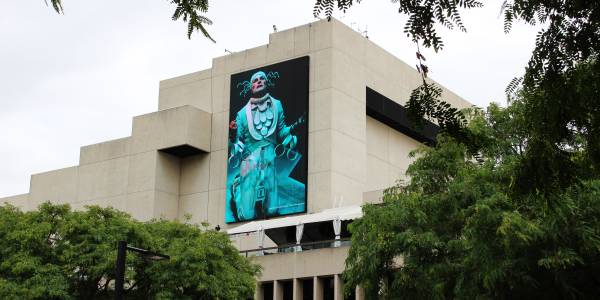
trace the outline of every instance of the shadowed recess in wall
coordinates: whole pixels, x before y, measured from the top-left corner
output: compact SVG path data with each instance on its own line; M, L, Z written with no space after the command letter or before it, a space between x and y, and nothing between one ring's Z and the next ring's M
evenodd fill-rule
M202 150L192 146L185 144L186 145L182 145L170 147L158 150L159 151L173 155L177 157L186 157L199 154L202 153L206 153L206 152Z
M436 136L439 131L439 126L427 120L424 121L424 125L420 128L415 127L411 122L407 115L408 111L405 107L397 103L368 87L366 89L366 109L367 115L416 140L422 143L431 146L436 144Z

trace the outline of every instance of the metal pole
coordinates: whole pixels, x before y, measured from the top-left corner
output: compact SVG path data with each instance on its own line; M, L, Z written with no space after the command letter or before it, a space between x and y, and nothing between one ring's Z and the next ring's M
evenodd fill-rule
M118 241L118 248L116 264L115 291L115 300L123 300L123 290L125 270L126 253L127 245L126 241Z

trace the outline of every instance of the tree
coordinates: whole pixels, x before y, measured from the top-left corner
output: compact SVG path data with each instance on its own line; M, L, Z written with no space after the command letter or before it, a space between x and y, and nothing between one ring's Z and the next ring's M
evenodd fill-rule
M246 299L254 297L255 278L260 268L240 255L230 242L226 234L175 221L157 220L144 223L133 220L128 214L110 208L90 207L85 211L71 211L68 205L54 205L46 203L41 205L38 211L22 212L10 205L0 207L0 299L111 299L114 291L115 268L117 242L122 239L132 245L170 255L171 260L150 262L135 254L127 255L126 281L125 286L127 298L135 299Z
M583 0L559 0L555 1L535 0L504 0L501 9L504 15L504 29L507 34L515 21L523 21L529 24L540 24L542 29L538 33L534 50L522 77L515 78L507 88L507 93L513 92L521 87L530 92L541 91L553 93L544 96L543 105L531 106L532 115L542 116L549 113L551 117L540 124L552 124L552 130L542 129L539 133L541 139L550 138L549 143L556 143L570 134L566 122L579 118L577 108L581 101L572 105L567 101L561 101L564 97L559 88L566 73L574 71L579 65L597 58L600 51L600 2ZM391 0L398 5L398 12L409 16L403 32L418 45L422 44L426 47L431 47L436 51L443 50L443 41L436 31L436 27L458 28L466 32L461 20L461 13L466 10L483 6L482 2L471 0L427 0L405 1ZM419 61L417 67L423 78L422 85L414 90L407 102L408 108L413 120L417 122L423 118L433 119L439 124L442 130L465 143L473 153L477 151L474 141L469 140L470 136L464 116L457 110L444 101L438 86L426 80L428 69L423 63L423 57L418 50L417 57ZM360 1L346 0L316 0L314 15L324 13L327 17L331 16L335 8L344 11ZM590 118L586 114L584 124L578 123L577 128L588 132L588 141L599 147L600 138L596 130L591 131L589 126L597 126L597 118ZM551 155L548 160L531 160L532 167L539 167L547 163L555 162L556 155ZM585 106L592 112L598 112L598 103L591 98ZM600 165L594 162L596 170ZM531 188L541 188L535 185Z
M447 134L439 135L436 147L419 149L414 155L419 157L407 170L411 181L386 190L382 205L365 205L364 217L351 225L352 243L344 275L350 286L363 285L368 299L467 299L480 298L487 299L530 298L561 299L568 298L591 299L600 297L600 212L600 177L595 165L597 146L589 142L591 131L598 129L597 125L581 126L599 115L584 106L600 99L600 63L592 60L563 74L560 86L556 87L578 111L571 114L580 118L569 121L572 127L563 135L553 131L544 136L538 130L545 126L548 131L561 124L542 123L550 115L538 115L540 102L550 101L548 87L521 90L513 97L510 107L501 108L493 104L485 111L473 109L467 112L470 141L477 146L474 154L464 142ZM546 166L531 165L534 159L549 162ZM565 136L560 144L552 142L555 136ZM545 107L550 111L560 108Z
M212 21L204 15L202 15L208 11L208 0L169 0L171 4L175 5L175 9L172 16L172 20L176 21L180 19L187 23L187 37L190 39L193 32L197 30L201 32L204 36L214 42L215 42L205 27L205 25L212 25ZM62 0L50 0L53 8L56 12L60 14L64 13L62 2ZM47 5L49 0L45 0Z
M506 110L493 105L485 112L462 113L444 102L440 89L428 81L422 55L417 51L418 69L423 78L422 85L413 91L407 103L413 120L432 119L443 129L437 146L420 151L421 156L409 169L410 181L390 189L385 193L383 206L365 206L365 217L352 226L353 243L347 263L346 278L353 284L362 284L370 297L407 298L521 298L534 296L552 298L598 298L600 238L598 191L600 176L600 62L600 1L573 1L505 0L502 6L507 33L516 20L542 25L530 60L522 77L513 79L507 88L510 105ZM481 5L471 1L418 0L414 1L397 1L400 13L410 15L404 32L416 42L440 51L443 45L435 30L436 25L451 27L460 24L459 8L468 9ZM330 17L335 5L343 10L353 6L354 1L317 0L316 14L323 12Z

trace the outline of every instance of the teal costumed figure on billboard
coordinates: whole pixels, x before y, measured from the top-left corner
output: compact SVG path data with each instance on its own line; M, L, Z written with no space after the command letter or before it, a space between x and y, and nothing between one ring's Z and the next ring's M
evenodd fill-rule
M288 176L302 155L296 150L297 137L292 134L294 127L304 122L303 117L290 126L286 125L284 111L281 101L270 95L268 91L269 87L274 86L273 79L280 77L276 71L267 73L260 71L253 74L250 80L237 84L243 88L240 95L245 96L250 90L251 96L245 105L237 113L234 120L229 124L231 129L229 148L227 188L227 204L226 222L234 222L305 211L305 198L305 185Z

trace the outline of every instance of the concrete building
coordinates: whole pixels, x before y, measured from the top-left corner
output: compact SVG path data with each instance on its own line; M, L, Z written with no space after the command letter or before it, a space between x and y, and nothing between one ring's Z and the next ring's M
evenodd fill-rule
M250 255L264 267L256 299L342 299L341 290L343 283L339 275L343 270L348 248L343 240L347 233L338 234L342 241L331 243L337 230L332 229L332 221L341 220L344 225L356 216L345 219L335 214L352 213L364 203L380 201L382 191L404 177L404 172L411 161L408 157L409 152L432 139L434 131L424 133L413 130L404 118L402 105L422 80L414 69L339 21L317 22L270 34L269 44L212 59L213 68L160 81L158 111L134 117L131 136L81 147L79 165L32 175L29 193L0 199L26 210L35 209L41 202L68 203L77 210L89 205L112 206L129 213L139 220L158 218L182 218L189 213L192 222L206 221L234 233L231 238L244 255ZM234 230L250 223L225 224L225 211L231 74L309 55L308 166L306 188L306 213L254 222L254 227L268 229L266 242L257 248L257 236L265 232ZM298 249L281 244L281 240L273 237L278 234L292 235L303 216L317 216L313 227L307 225L304 234L312 230L321 234ZM459 108L469 107L469 103L445 88L444 99ZM355 298L361 299L359 288ZM286 219L297 222L284 224Z

